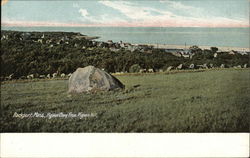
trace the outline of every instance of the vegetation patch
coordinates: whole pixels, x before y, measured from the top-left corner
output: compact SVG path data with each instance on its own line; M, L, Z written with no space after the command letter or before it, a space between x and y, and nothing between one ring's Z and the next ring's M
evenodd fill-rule
M127 86L122 90L93 93L73 94L68 94L68 80L46 80L33 82L1 84L1 113L0 128L1 132L249 132L249 125L250 119L249 112L250 94L249 77L250 69L227 69L218 71L206 71L198 73L178 73L169 75L164 73L159 73L139 76L133 75L125 75L116 77ZM25 117L30 114L34 117Z

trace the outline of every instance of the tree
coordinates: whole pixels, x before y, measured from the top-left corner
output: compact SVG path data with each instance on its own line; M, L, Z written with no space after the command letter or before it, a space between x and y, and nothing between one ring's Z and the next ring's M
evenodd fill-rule
M191 53L197 53L202 51L198 46L194 45L195 46L191 46L189 49L191 50Z
M216 47L212 47L210 48L213 53L217 52L218 50L218 48Z
M139 72L141 68L139 65L140 64L135 64L131 66L129 70L129 72L134 73Z

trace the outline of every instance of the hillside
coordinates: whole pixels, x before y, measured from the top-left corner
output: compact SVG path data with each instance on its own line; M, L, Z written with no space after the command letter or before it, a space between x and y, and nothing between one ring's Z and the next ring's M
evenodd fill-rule
M158 49L145 45L133 45L129 43L115 43L111 41L104 42L91 40L96 37L89 37L80 33L66 32L28 32L6 31L1 30L1 79L3 80L10 76L13 79L24 78L28 75L33 74L36 76L56 73L60 74L64 73L66 74L74 72L79 67L84 67L90 65L103 69L108 72L130 72L133 65L140 65L136 72L140 69L152 69L155 71L165 71L170 65L175 69L182 63L181 69L190 69L190 64L195 66L191 69L207 68L226 67L232 67L236 66L241 67L249 67L250 54L248 53L241 54L235 51L229 52L218 52L216 48L212 47L210 51L210 49L203 50L196 46L192 46L189 50L170 50Z
M68 95L67 91L68 84L68 80L41 80L36 82L18 83L10 83L1 85L1 132L249 132L249 106L250 100L249 96L250 92L249 81L249 69L225 69L191 73L164 74L166 73L138 75L125 75L117 76L125 85L127 89L119 91L102 93L90 94ZM63 118L64 115L77 115L80 113L79 117ZM36 113L36 117L32 117L26 118L25 115L33 114ZM55 115L61 113L61 117ZM40 116L44 114L44 119ZM47 115L52 118L46 117Z

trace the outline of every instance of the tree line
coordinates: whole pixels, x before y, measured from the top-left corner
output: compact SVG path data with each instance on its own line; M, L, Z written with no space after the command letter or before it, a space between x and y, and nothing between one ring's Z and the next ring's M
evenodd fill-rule
M41 43L28 40L20 40L18 37L14 36L12 38L1 40L1 77L7 76L13 73L16 78L22 76L26 76L30 74L51 74L56 72L61 73L72 73L79 67L83 67L91 65L104 69L108 72L127 72L131 71L131 66L136 64L140 66L140 68L157 70L161 69L166 70L170 65L175 67L182 63L187 69L190 64L212 64L216 67L219 67L222 63L230 67L237 65L241 65L249 63L249 54L243 55L236 53L235 55L231 55L226 52L220 52L215 59L214 54L217 51L214 47L209 50L202 50L197 47L190 48L194 54L191 59L182 57L178 57L169 53L164 52L164 50L152 48L151 52L130 51L122 49L116 52L112 51L108 48L104 48L93 46L93 41L82 39L70 39L68 43L53 44L49 43ZM53 38L53 33L51 33L50 38Z

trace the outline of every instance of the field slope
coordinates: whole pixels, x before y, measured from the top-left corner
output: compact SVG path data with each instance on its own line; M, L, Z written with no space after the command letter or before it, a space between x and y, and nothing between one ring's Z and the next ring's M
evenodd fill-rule
M236 70L228 69L226 70L219 70L191 73L161 74L135 75L116 76L126 85L126 89L114 92L90 94L71 95L67 94L67 80L50 80L22 83L10 83L1 85L1 124L0 128L1 132L249 132L250 113L249 109L250 101L250 69L242 69ZM78 117L64 118L48 118L32 117L27 118L13 117L15 112L18 114L33 114L36 112L40 114L54 113L75 114L81 113L86 114L92 114L96 117L86 117L82 119Z

